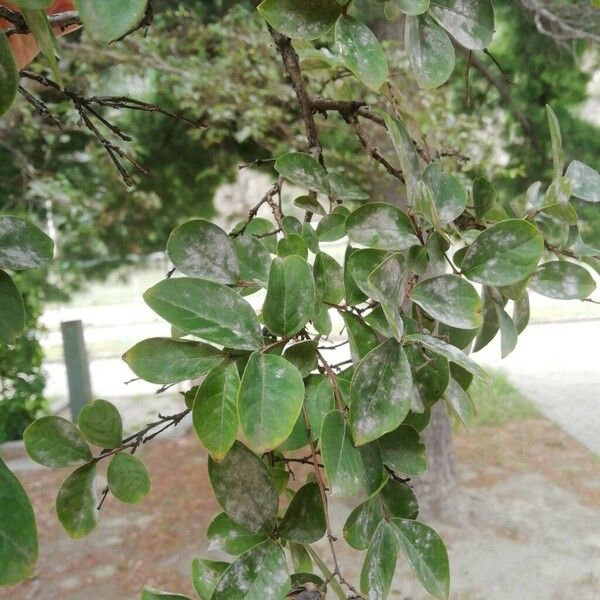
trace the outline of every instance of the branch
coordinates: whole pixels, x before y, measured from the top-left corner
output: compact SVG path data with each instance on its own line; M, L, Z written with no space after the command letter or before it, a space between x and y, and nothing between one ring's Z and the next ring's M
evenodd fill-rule
M26 34L31 32L25 20L20 12L14 11L0 5L0 17L12 24L12 28L5 30L5 34L8 36L16 34ZM62 13L48 15L48 21L53 28L57 28L64 29L73 25L80 25L81 23L78 13L75 11L60 12Z

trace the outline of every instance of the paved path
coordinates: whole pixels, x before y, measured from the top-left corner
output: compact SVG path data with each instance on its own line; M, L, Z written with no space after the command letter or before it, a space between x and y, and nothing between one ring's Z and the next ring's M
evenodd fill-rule
M476 359L487 365L504 370L514 385L534 402L539 410L582 444L595 453L600 454L600 320L531 325L520 337L516 350L504 360L500 359L499 340L495 340L489 347L474 355Z

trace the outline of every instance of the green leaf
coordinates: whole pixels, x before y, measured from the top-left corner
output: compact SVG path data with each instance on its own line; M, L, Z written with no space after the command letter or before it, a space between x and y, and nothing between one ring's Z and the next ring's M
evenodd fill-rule
M329 173L329 179L331 191L331 195L335 198L342 201L363 201L368 200L369 194L356 185L349 177L341 173Z
M179 226L172 231L167 242L167 254L175 267L185 275L192 277L197 277L222 284L233 284L240 280L240 266L237 253L231 237L222 229L209 221L202 219L194 219Z
M304 222L302 226L302 237L306 245L310 251L314 254L318 253L319 249L319 243L316 231L315 230L310 223Z
M75 425L61 417L47 416L36 420L25 429L23 436L25 448L30 458L36 462L48 467L55 468L78 465L92 459L91 450Z
M316 255L313 268L316 287L318 293L323 302L335 304L339 304L342 300L345 292L342 267L329 255L323 252L318 252Z
M316 355L318 342L315 340L308 340L294 344L286 349L282 356L298 369L303 379L309 376L311 372L317 368L317 357Z
M21 12L25 21L37 43L52 72L57 83L62 87L63 84L61 72L59 68L56 53L56 39L46 13L43 9L33 9L23 8Z
M411 16L422 14L426 12L430 4L430 0L392 0L391 3L394 7L396 7L402 12L408 15L413 15Z
M77 539L86 536L96 527L98 515L96 507L97 499L94 487L94 480L96 472L95 463L87 463L79 468L69 475L60 488L56 500L56 509L58 518L66 531L71 537Z
M512 320L501 305L495 302L495 307L498 319L501 335L501 355L503 359L510 354L516 346L518 339L518 333Z
M112 404L105 400L99 399L91 402L82 407L79 413L78 420L78 426L84 438L90 443L102 448L115 448L121 445L122 441L123 429L121 417L117 408Z
M279 535L285 539L298 543L311 544L321 539L325 534L326 529L324 508L318 485L313 482L309 482L299 489L292 499L278 528Z
M152 383L167 384L190 380L205 374L224 360L223 354L217 349L209 345L189 340L175 340L171 338L149 338L138 343L130 349L123 355L123 359L137 376Z
M481 300L475 288L467 281L456 275L446 274L422 281L412 291L410 295L411 300L421 307L433 318L450 326L465 329L474 329L479 327L483 324Z
M352 360L357 364L372 350L379 345L379 340L375 331L368 325L357 315L344 311L341 315L346 327L346 331L349 342Z
M370 248L384 250L400 251L419 243L413 231L410 219L401 209L394 205L385 203L368 203L358 208L349 215L346 222L346 230L349 238L353 241Z
M220 365L211 370L196 391L193 409L193 422L195 430L200 440L215 461L222 460L232 446L236 438L238 426L237 399L240 383L240 378L235 363L230 363L226 365Z
M31 575L38 557L38 544L36 524L34 513L26 493L19 481L0 458L0 563L2 567L0 571L0 586L7 586L27 578Z
M389 258L390 254L384 250L366 249L353 250L347 261L346 268L352 279L356 285L365 295L363 300L374 295L378 295L378 289L372 286L369 277L381 264ZM360 296L356 296L355 301L358 303Z
M277 254L281 257L294 256L298 256L306 260L308 256L308 248L305 241L300 234L289 234L278 241L277 248Z
M422 179L432 191L439 219L442 224L450 223L462 214L466 208L467 200L467 196L466 192L458 178L452 175L442 172L438 163L432 163L423 172Z
M218 581L228 567L230 563L219 561L213 561L199 557L195 557L192 561L191 569L192 573L192 582L195 590L199 597L203 600L211 598Z
M289 548L294 570L300 575L307 575L311 574L313 570L311 557L306 547L300 544L292 543L289 544ZM292 574L292 586L296 585ZM297 578L295 582L299 582Z
M404 176L408 199L409 207L413 204L416 194L416 184L420 177L420 170L419 157L414 143L407 130L405 124L384 112L383 118L394 147L399 158L402 172Z
M410 334L405 336L405 340L409 342L418 343L435 353L462 367L484 381L489 381L489 377L485 371L474 361L463 352L457 348L437 338L428 335L420 334Z
M300 374L296 368L284 358L273 354L264 354L256 352L249 359L241 381L238 398L238 411L241 427L248 441L249 447L259 454L276 448L289 436L300 413L304 396L304 385Z
M277 237L274 233L277 227L272 222L267 219L260 217L256 217L248 221L243 221L239 223L233 228L232 233L240 237L246 236L247 237L258 236L269 252L275 254L276 252ZM239 231L244 228L243 232L240 236Z
M360 589L371 600L384 600L388 597L396 565L397 555L397 547L394 530L386 521L381 521L372 539L365 557L360 578Z
M125 452L120 452L114 456L109 464L107 472L107 481L109 489L113 496L122 502L130 504L134 504L138 502L148 494L150 490L150 477L146 468L142 461L135 456Z
M388 78L389 72L386 54L378 39L368 27L361 21L345 13L336 21L334 34L337 50L344 59L347 67L357 78L374 91L378 91Z
M351 273L349 266L349 260L354 253L361 251L350 246L346 247L344 262L344 274L343 272L344 282L346 303L351 306L355 306L365 301L367 297L358 286ZM368 276L368 271L365 275Z
M494 29L494 10L490 0L472 0L468 2L461 0L431 0L429 11L432 15L456 40L459 44L470 50L482 50L488 47L492 40Z
M354 447L348 425L343 415L338 411L332 411L324 418L321 436L321 452L331 495L351 497L356 495L362 487L363 481L363 467L360 453L358 449Z
M442 356L427 356L417 348L408 346L406 350L413 375L413 379L416 385L416 391L422 404L426 409L434 405L442 396L448 384L450 374L448 360Z
M174 594L169 592L160 591L150 587L145 587L142 592L141 600L191 600L186 596L178 594Z
M317 199L307 195L302 196L298 197L294 200L294 205L308 212L320 215L325 216L326 212L322 205L317 201Z
M239 265L239 275L241 280L256 283L262 287L267 288L268 276L271 260L270 252L262 241L249 235L242 235L233 239L233 243L238 257Z
M573 161L569 164L565 176L570 179L572 183L572 195L585 201L595 203L600 201L600 173L585 164L578 161Z
M80 16L86 29L97 39L103 42L109 42L121 37L135 27L142 18L146 9L147 0L129 0L125 3L121 0L74 0Z
M306 394L305 397L305 404L310 428L313 439L317 439L321 434L322 426L325 416L334 409L334 394L331 382L327 376L319 373L310 375L305 381ZM299 418L303 418L301 414Z
M14 344L17 338L24 331L26 315L23 300L17 287L10 276L5 272L0 269L0 341L9 344Z
M414 492L408 485L402 482L390 479L380 491L380 497L385 513L392 518L399 518L416 519L419 511L418 503Z
M220 513L209 525L207 531L207 538L209 542L208 552L219 550L232 555L238 555L243 553L266 539L265 534L257 534L237 524L225 513Z
M331 318L329 312L329 307L321 302L317 313L317 307L315 310L315 314L311 321L317 332L325 336L327 336L331 333L332 329L332 323Z
M340 212L334 212L327 215L320 220L317 226L317 234L319 241L324 242L336 241L342 238L346 235L346 228L347 214Z
M342 10L342 6L335 0L265 0L257 7L264 19L276 30L291 38L312 39L325 35L334 25Z
M255 533L262 533L269 534L275 529L278 506L278 495L274 480L267 466L253 453L237 440L222 462L218 463L209 458L208 463L208 471L210 480L218 502L233 521Z
M364 445L359 448L364 469L364 485L366 492L370 495L375 493L380 490L387 480L387 473L385 472L380 448L378 442L374 442L369 444Z
M592 276L584 267L568 261L550 261L541 265L530 280L529 287L534 291L547 297L566 300L571 299L585 299L596 289L596 284Z
M313 316L315 301L315 284L311 269L305 259L297 256L289 256L283 259L279 258L274 259L271 265L267 293L263 307L263 316L265 324L272 333L282 336L292 336L302 329Z
M0 267L16 270L21 270L45 266L52 261L54 244L50 237L34 225L24 218L11 216L0 216Z
M559 122L554 112L550 106L546 104L545 106L551 138L554 169L554 179L558 179L562 176L564 167L564 153L562 145L562 140Z
M421 442L419 434L413 427L403 424L392 432L387 434L380 438L379 443L382 453L383 462L391 468L394 472L412 475L419 475L425 472L427 468L427 461L425 453L425 445Z
M277 159L274 165L275 170L281 175L293 183L311 190L324 193L329 195L330 189L327 174L324 168L309 154L296 152L292 152L284 155Z
M428 89L439 87L449 79L455 67L455 52L452 42L444 30L428 16L407 16L405 26L405 39L412 71L419 86Z
M6 113L12 105L15 99L19 83L19 76L10 45L4 32L0 32L0 117Z
M420 582L430 594L441 600L447 599L449 595L449 563L446 549L441 539L433 529L419 522L406 519L394 519L393 522L398 543Z
M481 220L494 209L496 203L497 193L495 188L491 182L485 177L478 177L474 179L472 186L472 193L475 210L475 216Z
M358 446L374 440L397 428L407 415L412 401L413 389L412 377L409 364L402 346L394 339L389 339L367 354L358 365L352 380L349 420L354 440Z
M530 313L529 294L526 292L523 296L514 302L513 313L513 319L516 329L519 334L522 333L529 323Z
M481 233L470 246L464 258L462 265L462 272L471 280L489 285L503 286L515 283L522 280L533 273L542 255L544 244L543 238L537 229L527 221L516 219L509 219L496 224Z
M466 428L469 428L473 421L475 413L473 403L465 391L455 380L451 378L444 395L447 403Z
M233 290L221 284L200 279L186 278L170 278L162 281L144 293L145 302L160 316L180 329L211 342L241 350L254 350L262 347L262 334L256 315L252 307Z
M284 234L286 236L293 234L301 236L302 232L302 223L299 219L291 215L287 215L282 217L282 222L281 227Z
M279 544L271 540L267 540L244 553L240 558L230 565L220 578L210 600L241 600L245 599L278 600L284 599L291 586L284 552Z
M404 286L407 274L405 256L399 253L395 253L388 256L368 275L366 288L364 289L369 291L371 298L377 301L397 306L403 303Z
M344 524L343 533L344 538L349 545L358 550L363 550L367 549L376 530L384 516L381 501L378 495L375 495L359 505L353 510Z

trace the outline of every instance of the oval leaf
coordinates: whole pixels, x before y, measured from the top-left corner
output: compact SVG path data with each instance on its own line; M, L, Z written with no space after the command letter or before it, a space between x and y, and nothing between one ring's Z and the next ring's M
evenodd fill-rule
M120 452L112 458L107 471L107 481L109 489L113 496L124 503L133 504L138 502L150 492L150 478L147 469L140 459L128 453Z
M524 279L534 272L543 252L544 244L543 238L537 229L527 221L516 219L509 219L496 224L481 233L470 246L462 262L462 272L471 280L489 285L502 286L516 283Z
M220 513L211 523L207 530L207 536L209 543L208 551L220 550L232 555L237 555L241 554L265 540L265 534L256 534L234 522L226 513Z
M104 42L109 42L121 37L135 27L142 18L146 9L147 0L129 0L125 3L121 0L75 0L80 17L86 29L97 39Z
M592 276L584 267L568 261L551 261L541 265L530 280L529 287L534 291L547 297L566 300L571 299L585 299L596 289L596 284Z
M353 445L348 425L343 415L338 411L332 411L324 418L321 436L321 450L324 466L332 496L354 496L361 490L363 482L363 467L360 452Z
M359 20L345 13L336 22L334 35L338 51L345 61L346 66L357 78L374 91L379 90L390 74L386 54L377 38L370 29Z
M71 537L76 539L86 536L96 527L98 515L96 507L97 501L94 485L96 470L95 463L89 463L80 467L67 477L59 490L56 501L56 509L58 518L64 528Z
M284 259L278 258L273 260L270 271L266 298L263 307L263 316L265 324L272 333L282 336L292 336L302 329L313 316L315 301L315 285L312 271L306 260L298 256L288 256Z
M392 469L395 473L405 473L411 475L419 475L425 472L427 468L427 461L425 453L425 446L421 441L418 432L410 426L403 424L396 430L383 436L379 441L382 453L383 462Z
M271 256L265 244L260 240L249 235L243 235L234 238L234 245L238 256L240 269L240 278L244 281L256 283L262 287L267 287L269 269L271 262Z
M77 465L92 459L91 450L75 425L62 417L46 416L35 421L26 428L23 435L24 443L27 453L32 460L47 467L56 468Z
M25 326L26 315L23 300L17 287L10 276L5 272L0 269L0 341L9 344L14 344L18 336L22 333Z
M233 290L221 284L200 279L186 278L174 278L161 281L144 293L144 301L160 316L180 329L211 342L241 350L254 350L262 347L262 334L256 315L252 307Z
M11 216L0 216L0 267L16 270L22 270L44 266L52 261L54 245L52 239L37 227L24 218Z
M325 535L326 527L324 510L319 488L315 482L309 482L299 489L292 499L278 528L278 532L281 537L294 542L308 544L316 542Z
M185 275L225 284L234 284L240 280L240 267L237 253L232 240L224 230L209 221L202 219L194 219L183 224L173 230L167 242L167 254L175 267Z
M407 415L411 404L413 392L413 383L409 364L402 346L394 339L389 339L367 354L358 365L352 380L349 420L354 440L358 446L374 440L397 428Z
M199 557L197 557L192 560L191 572L192 570L192 581L194 588L201 599L210 599L218 581L224 572L229 567L229 563L221 561L212 561Z
M595 170L585 164L578 161L572 161L568 167L565 176L572 182L572 194L576 197L588 202L600 202L600 174Z
M414 233L408 216L399 208L391 204L383 203L368 203L358 208L349 215L346 222L346 230L349 238L353 241L370 248L385 250L402 250L419 243Z
M0 571L0 586L10 585L29 577L34 567L38 557L38 545L37 532L34 513L26 493L17 478L13 475L4 462L0 459L0 563L2 567Z
M102 448L114 448L120 446L122 442L123 427L121 417L117 408L112 404L106 400L98 399L84 406L80 411L78 418L78 426L82 434L87 441Z
M326 171L311 155L305 153L293 152L282 156L275 161L274 168L278 173L293 183L311 190L329 194L330 189Z
M446 274L423 281L414 288L410 295L411 300L425 310L431 317L450 326L463 329L474 329L480 327L483 323L481 300L477 291L469 282L456 275Z
M327 33L334 25L342 10L342 6L335 0L264 0L257 8L265 20L276 30L291 38L312 39L319 37Z
M123 355L123 359L137 376L152 383L163 384L169 384L193 379L206 373L223 361L223 354L217 349L209 345L189 340L174 340L170 338L151 338L142 341L135 345Z
M241 381L238 398L238 411L241 427L249 443L250 448L258 453L269 451L281 444L289 436L300 413L304 396L304 384L301 376L297 369L285 359L274 354L265 354L256 352L252 354L247 364Z
M444 30L428 16L407 16L405 27L405 39L412 71L419 86L429 89L439 87L449 79L455 67L455 52L452 42Z
M210 371L197 390L193 406L193 422L195 430L200 440L215 461L222 460L235 442L238 427L237 400L240 382L237 366L233 363L216 367Z
M368 549L363 565L360 578L360 589L371 600L384 600L388 597L396 565L397 555L397 547L394 529L386 521L382 521L375 532Z
M253 532L270 534L275 529L278 506L278 495L275 483L267 466L253 453L240 442L236 442L220 464L209 458L208 465L208 471L211 483L217 499L227 514L238 524Z
M429 11L438 22L464 47L470 50L482 50L488 46L492 40L494 29L494 10L490 0L471 0L467 2L463 0L431 0Z

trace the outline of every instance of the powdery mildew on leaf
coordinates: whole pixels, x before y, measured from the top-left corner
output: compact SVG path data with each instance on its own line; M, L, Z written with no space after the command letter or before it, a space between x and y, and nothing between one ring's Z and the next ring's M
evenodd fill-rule
M589 202L600 202L600 174L590 167L585 164L578 161L572 161L569 165L566 172L566 177L570 179L573 186L572 193L576 197Z
M23 218L10 216L0 216L0 266L14 270L23 270L43 266L49 263L53 257L53 242L46 234Z
M490 0L431 0L430 11L436 20L464 47L471 50L481 50L487 47L491 41L494 31L494 12Z

